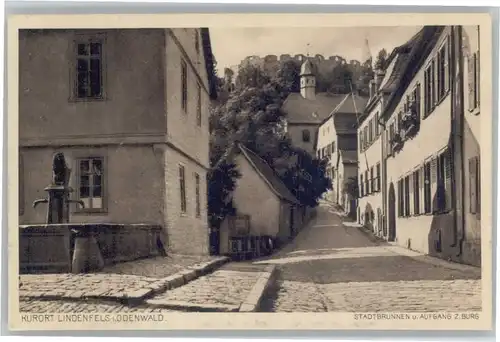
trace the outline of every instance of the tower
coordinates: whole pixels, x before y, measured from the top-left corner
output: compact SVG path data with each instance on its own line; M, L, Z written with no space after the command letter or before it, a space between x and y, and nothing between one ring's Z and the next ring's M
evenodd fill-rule
M303 98L311 100L315 100L316 86L316 80L312 70L312 64L308 58L304 62L301 67L300 78L300 91Z

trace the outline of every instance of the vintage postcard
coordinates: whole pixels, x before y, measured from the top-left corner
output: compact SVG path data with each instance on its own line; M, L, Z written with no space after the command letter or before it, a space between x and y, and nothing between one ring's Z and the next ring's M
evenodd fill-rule
M233 14L9 16L8 21L8 129L9 316L12 330L74 330L282 329L488 330L492 328L492 28L489 14L353 14Z

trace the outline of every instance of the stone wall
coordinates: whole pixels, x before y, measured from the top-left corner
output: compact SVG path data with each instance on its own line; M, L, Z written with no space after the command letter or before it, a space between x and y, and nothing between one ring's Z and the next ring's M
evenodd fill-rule
M161 226L157 225L137 224L55 224L53 225L25 225L19 227L19 263L20 273L58 273L71 272L71 267L75 236L74 230L79 228L92 229L95 233L97 244L105 265L165 254L164 243Z

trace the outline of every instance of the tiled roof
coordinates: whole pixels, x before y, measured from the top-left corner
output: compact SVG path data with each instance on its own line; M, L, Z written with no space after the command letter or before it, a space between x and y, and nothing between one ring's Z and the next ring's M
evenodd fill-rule
M242 154L249 162L253 166L256 171L264 180L269 186L274 193L279 197L289 202L299 204L299 202L293 194L289 190L270 166L261 158L256 154L242 145L240 143L238 146Z
M390 95L386 103L384 113L390 111L394 100L400 96L398 93L405 89L422 63L425 57L436 43L437 39L443 30L444 26L425 26L406 43L396 48L390 56L397 54L397 60L392 72L387 82L384 86L382 90Z
M341 158L343 163L357 163L358 159L357 151L352 150L341 150L340 152Z
M333 108L337 107L345 97L345 95L341 95L325 93L317 93L315 99L315 100L304 99L300 93L291 93L283 103L282 110L285 112L288 123L300 123L321 124L326 117L327 119Z
M209 86L209 94L212 99L217 99L217 78L214 72L214 57L212 52L210 36L208 28L201 28L200 32L202 43L205 60L206 69L208 78Z

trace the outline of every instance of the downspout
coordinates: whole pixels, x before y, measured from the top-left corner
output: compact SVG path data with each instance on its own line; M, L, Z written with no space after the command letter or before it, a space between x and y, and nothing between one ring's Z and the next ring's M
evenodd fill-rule
M463 72L464 64L462 48L462 39L463 31L462 26L454 26L454 32L456 29L456 40L452 40L459 43L453 50L456 55L458 63L458 82L453 82L457 85L456 94L458 100L456 105L455 118L458 124L458 128L456 134L457 149L459 154L458 157L458 176L459 186L458 188L460 193L459 200L456 204L460 211L460 215L457 218L457 223L459 227L455 226L456 234L456 239L455 246L458 247L458 251L457 256L461 256L463 252L463 242L465 238L465 206L464 197L465 189L464 172L465 168L464 153L464 143L463 139L464 135L464 76Z

